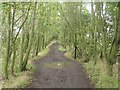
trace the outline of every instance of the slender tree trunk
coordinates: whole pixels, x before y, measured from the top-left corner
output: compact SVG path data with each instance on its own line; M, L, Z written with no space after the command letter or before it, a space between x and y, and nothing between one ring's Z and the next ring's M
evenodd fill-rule
M9 57L10 53L10 43L11 33L10 35L11 31L11 6L9 4L9 9L8 14L9 12L8 17L8 23L9 27L8 32L7 45L6 59L5 60L4 69L5 79L8 79L8 63L10 59Z
M74 57L76 60L77 56L77 34L75 33L74 39L75 37L74 46Z
M36 48L36 57L38 54L39 50L40 46L39 48L40 41L40 37L38 35L38 38Z
M12 51L10 52L13 52L12 62L11 67L11 72L12 76L14 72L14 67L16 55L16 44L14 40L14 35L15 37L14 32L14 24L15 12L16 6L15 8L15 3L13 3L13 8L12 21L11 19L12 23L11 22L12 26L12 29L11 27L12 34L11 32L12 36L12 40L11 38L12 44L11 48L12 46Z
M24 26L23 24L22 30L21 45L20 46L20 55L19 68L20 73L22 70L22 61L23 63L24 50L23 51L24 47L23 49L24 43ZM22 14L24 14L24 4L22 4ZM23 23L24 17L22 17L22 23Z
M13 76L14 72L14 68L16 55L16 49L15 42L12 43L14 43L13 46L13 55L11 67L11 73Z
M32 24L31 31L30 35L31 33L30 38L27 51L23 62L22 71L26 70L26 67L28 60L31 49L32 43L34 32L35 23L36 9L37 2L35 2L34 6L33 15Z
M116 14L115 25L115 29L113 38L110 50L108 57L108 61L109 67L108 72L112 77L113 72L112 74L113 70L113 64L115 64L117 60L117 55L119 48L119 38L120 36L118 36L119 34L118 33L120 32L119 29L119 22L120 18L119 20L120 16L119 18L120 14L119 16L120 12L119 13L120 9L119 11L120 7L118 7L117 11L116 9ZM119 4L119 3L118 2L118 4Z
M45 38L44 37L46 36L42 35L42 49L44 49L45 43Z
M93 9L94 5L92 1L91 6L92 16L91 21L92 19L92 26L91 24L92 28L92 31L93 29L92 34L91 47L91 52L94 60L94 64L96 64L95 56L96 52L95 48L96 46L96 42L95 44L96 38L96 34L95 36L96 32L95 28L96 30L95 25L95 16L94 7Z

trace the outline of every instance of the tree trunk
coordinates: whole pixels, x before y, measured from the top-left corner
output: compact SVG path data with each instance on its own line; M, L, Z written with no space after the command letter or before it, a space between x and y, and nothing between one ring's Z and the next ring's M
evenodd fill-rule
M36 57L38 54L39 50L40 46L39 48L40 41L40 37L38 35L38 38L36 48Z
M16 47L15 49L16 45L14 39L14 35L15 37L14 32L14 22L15 14L15 10L16 8L14 2L13 4L13 8L12 21L11 25L12 23L12 29L11 27L12 34L11 32L12 36L12 40L11 38L12 44L11 48L12 46L12 51L10 52L13 52L12 62L11 67L11 73L13 76L14 70L14 66L16 55Z
M11 6L9 4L9 9L8 14L9 12L8 17L8 22L9 28L8 33L7 44L7 48L6 57L5 61L4 68L5 79L8 79L8 63L10 59L9 57L10 53L10 43L11 33L10 35L11 31Z
M24 29L24 25L23 25L22 29L21 33L22 32L21 42L20 51L20 55L19 68L19 72L23 71L22 70L22 65L24 53L24 49L23 51L24 47L23 49L24 43L24 32L25 34ZM21 9L23 15L24 13L24 4L22 4L22 11ZM24 17L22 17L22 22L23 24Z
M35 22L36 8L37 2L35 2L34 6L33 15L32 24L31 31L30 35L31 33L30 38L27 51L26 52L25 57L23 62L22 71L26 70L26 67L28 60L31 49L32 43L34 32Z
M119 38L120 36L118 36L119 34L117 33L120 33L119 28L119 22L120 18L119 15L120 17L119 13L120 14L119 10L120 12L120 8L118 5L118 9L116 11L116 16L115 25L115 29L113 39L112 41L110 50L108 55L108 59L109 69L108 70L110 75L112 75L112 72L113 64L115 64L117 60L117 55L119 48ZM119 4L119 3L118 2L118 4Z
M74 46L74 59L78 58L77 57L77 34L75 32L74 39L75 37Z

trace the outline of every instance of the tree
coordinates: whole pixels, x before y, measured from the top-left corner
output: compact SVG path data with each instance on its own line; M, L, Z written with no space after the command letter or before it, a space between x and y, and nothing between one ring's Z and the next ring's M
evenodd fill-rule
M8 14L8 22L9 28L7 32L8 33L7 36L8 36L7 39L7 48L6 57L5 61L4 70L5 79L8 79L8 63L10 59L9 57L10 55L10 45L11 31L11 5L9 3Z

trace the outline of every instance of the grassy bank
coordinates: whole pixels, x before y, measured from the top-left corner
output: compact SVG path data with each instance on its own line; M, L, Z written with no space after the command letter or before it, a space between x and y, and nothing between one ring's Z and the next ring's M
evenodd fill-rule
M82 60L80 59L76 59L76 61L81 64L82 64L90 79L97 89L98 88L118 88L119 84L118 86L118 64L115 64L113 67L113 76L109 76L107 73L106 64L100 60L97 61L96 65L94 65L94 62L92 60L87 63L82 62ZM63 52L64 51L65 51L67 52L63 55L72 60L75 60L75 59L73 59L72 54L69 49L65 49L61 46L60 45L59 50Z
M95 84L96 88L118 88L118 64L115 64L113 67L113 76L108 75L107 72L106 65L102 62L99 60L96 64L95 66L93 61L91 61L87 63L85 63L83 64L85 69L86 69L87 72L90 78L93 82Z
M9 80L4 80L0 83L2 83L2 88L22 88L27 87L30 83L32 79L32 75L33 75L36 69L36 68L33 63L33 61L38 60L39 60L47 54L49 50L48 46L47 48L46 48L40 52L39 52L38 56L36 56L33 58L29 59L27 66L27 71L26 71L19 73L15 73L15 76L11 76L10 75Z

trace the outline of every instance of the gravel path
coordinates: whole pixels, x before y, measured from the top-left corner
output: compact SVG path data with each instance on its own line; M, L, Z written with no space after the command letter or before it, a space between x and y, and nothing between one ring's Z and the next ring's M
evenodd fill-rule
M90 82L85 72L84 71L84 70L81 65L76 62L69 60L65 57L64 58L64 53L59 51L58 48L59 45L55 44L50 47L50 50L47 55L43 58L41 59L43 60L37 60L35 63L35 64L37 68L35 75L33 76L33 80L30 86L30 88L90 88L93 86L89 84L91 83Z

